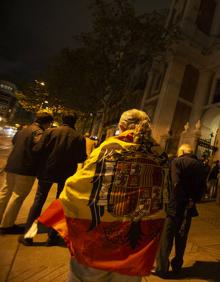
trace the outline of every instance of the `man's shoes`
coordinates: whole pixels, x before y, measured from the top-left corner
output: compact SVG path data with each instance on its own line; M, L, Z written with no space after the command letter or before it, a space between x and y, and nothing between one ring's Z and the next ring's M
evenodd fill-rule
M172 271L174 275L179 275L181 271L181 268L172 268Z
M24 232L24 226L14 225L10 227L4 227L0 228L0 234L4 235L5 234L20 234Z
M175 276L180 274L181 272L181 268L173 268L172 266L172 271Z
M33 238L24 238L24 236L19 236L18 241L20 243L24 245L25 246L32 246L33 244Z
M151 273L151 274L159 277L163 279L169 279L170 277L169 273L167 272L160 271L156 270L152 270Z
M176 260L172 260L171 263L172 271L174 275L179 275L181 271L181 266L178 265L175 261Z
M52 246L57 246L61 244L61 238L59 237L52 238L48 237L48 240L47 240L45 245L49 247Z

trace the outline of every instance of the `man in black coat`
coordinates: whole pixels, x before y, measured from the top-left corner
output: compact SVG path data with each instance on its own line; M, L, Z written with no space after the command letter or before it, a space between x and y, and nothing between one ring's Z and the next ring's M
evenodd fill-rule
M161 238L160 246L157 257L155 274L163 278L168 278L169 264L169 257L172 249L174 237L175 239L175 256L171 261L171 266L174 273L178 273L181 269L183 262L183 258L192 217L199 215L196 208L196 204L202 197L206 187L206 176L204 168L202 164L192 152L191 147L187 144L183 144L178 151L178 157L171 162L171 175L172 187L167 210L167 214Z
M33 146L39 141L42 135L44 130L49 127L53 120L53 118L51 114L44 112L38 112L36 116L35 122L19 131L13 141L14 146L9 156L5 169L6 173L6 177L4 186L0 189L0 213L1 233L9 233L18 231L18 226L14 225L16 219L21 206L24 200L29 193L33 185L36 176L37 168L37 155L35 156L33 155L32 150Z
M33 149L34 152L41 155L41 161L39 165L38 176L38 187L34 201L29 213L25 229L26 231L24 238L20 238L20 242L26 245L32 245L34 233L28 231L34 222L40 215L44 204L46 200L51 187L53 183L58 183L56 198L58 198L63 189L66 179L75 173L77 168L77 163L85 162L86 156L86 149L85 140L74 128L77 117L76 113L72 114L67 113L62 116L63 123L60 127L48 129L43 135L40 141ZM53 231L49 233L48 245L56 243L56 235Z
M217 191L218 178L219 168L219 160L218 160L214 162L216 163L215 164L212 168L209 174L208 179L208 184L209 198L211 199L216 197Z

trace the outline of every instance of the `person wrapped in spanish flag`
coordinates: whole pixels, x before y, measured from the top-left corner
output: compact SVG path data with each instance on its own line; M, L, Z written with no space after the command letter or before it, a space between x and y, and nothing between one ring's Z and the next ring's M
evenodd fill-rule
M86 282L129 281L136 282L141 281L141 277L149 275L152 269L165 217L162 207L163 191L168 186L168 169L166 163L166 156L152 137L149 117L145 112L135 109L126 111L122 114L119 122L120 134L109 138L93 151L85 163L84 167L66 181L64 190L60 196L40 217L39 221L45 225L54 228L65 240L70 250L71 256L70 270L68 280L70 282L81 281Z

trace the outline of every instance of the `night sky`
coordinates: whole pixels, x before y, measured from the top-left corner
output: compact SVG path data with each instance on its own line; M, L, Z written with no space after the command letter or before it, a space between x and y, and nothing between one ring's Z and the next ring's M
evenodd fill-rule
M91 24L91 16L88 7L91 0L4 0L0 0L0 78L13 79L18 81L30 78L37 77L50 61L55 56L65 47L74 47L76 43L73 39L73 37L83 31L89 31ZM137 12L147 12L156 9L161 9L168 8L171 0L134 0Z

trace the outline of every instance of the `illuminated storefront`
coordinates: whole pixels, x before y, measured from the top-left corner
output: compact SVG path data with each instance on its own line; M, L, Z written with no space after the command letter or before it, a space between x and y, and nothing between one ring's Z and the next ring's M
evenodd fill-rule
M0 116L2 120L10 120L14 114L17 100L15 94L16 89L17 89L15 85L11 83L6 81L0 80Z

